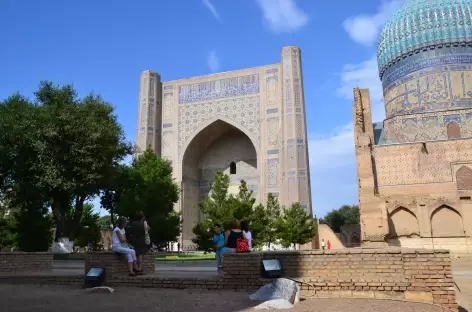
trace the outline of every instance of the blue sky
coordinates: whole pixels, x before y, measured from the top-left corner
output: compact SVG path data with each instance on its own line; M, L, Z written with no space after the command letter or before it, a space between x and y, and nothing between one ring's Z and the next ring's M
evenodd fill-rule
M375 43L381 26L405 0L322 1L306 0L187 0L93 1L89 0L75 1L51 0L36 1L18 0L0 0L0 100L18 91L31 98L41 80L49 80L57 84L73 84L82 96L93 91L114 105L128 140L135 141L139 76L141 71L149 69L159 72L164 81L280 62L281 47L294 44L302 49L302 57L310 154L313 208L315 215L322 216L327 212L344 204L358 203L357 183L352 126L352 87L371 88L374 120L381 121L384 117L381 89L375 57Z

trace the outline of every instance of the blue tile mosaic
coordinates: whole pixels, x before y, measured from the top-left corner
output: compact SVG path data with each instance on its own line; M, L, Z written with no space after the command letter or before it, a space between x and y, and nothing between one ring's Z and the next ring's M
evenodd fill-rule
M184 85L179 88L179 103L184 104L203 101L213 100L223 98L255 94L259 93L260 86L258 73L239 77L222 79L187 85Z
M423 49L433 48L464 43L472 43L472 0L409 0L385 24L380 34L377 49L377 58L380 75L398 60L413 53L419 52Z

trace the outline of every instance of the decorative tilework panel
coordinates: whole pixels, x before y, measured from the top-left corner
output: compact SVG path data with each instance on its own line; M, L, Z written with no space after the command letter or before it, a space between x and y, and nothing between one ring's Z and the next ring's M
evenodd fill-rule
M260 96L249 96L241 98L226 99L196 104L179 106L179 153L183 153L182 149L188 142L198 129L210 120L219 117L230 120L240 128L245 130L258 145L260 141Z
M297 201L298 190L297 185L297 179L294 177L289 177L288 180L288 188L289 200L294 202Z
M278 71L278 69L276 68L274 69L266 70L265 73L268 74L273 73L277 73Z
M279 149L275 149L273 150L267 150L267 154L270 155L280 154L279 153Z
M172 85L166 85L168 86L164 86L163 89L166 90L173 90L174 86Z
M150 97L155 97L155 78L151 77L150 79L149 94Z
M284 98L285 104L288 108L292 106L292 98L291 81L292 73L291 75L292 67L292 60L290 54L285 54L284 52L283 59L283 72L284 94Z
M288 146L287 149L287 160L288 168L296 168L297 166L297 158L296 146Z
M384 125L386 143L396 143L419 142L439 140L444 140L448 139L447 132L447 125L451 122L456 122L460 130L460 134L461 138L472 138L472 116L470 113L472 109L462 110L450 112L442 112L422 114L415 114L395 117L385 120Z
M472 62L472 47L467 46L463 47L444 47L440 49L423 51L421 53L412 55L397 62L395 66L386 70L382 77L382 82L384 90L385 90L394 82L401 78L420 70L433 67L470 65Z
M162 135L162 155L168 158L172 156L172 146L174 143L173 136L173 132L171 131L164 131Z
M286 123L287 127L286 128L286 132L285 136L290 137L292 137L294 134L293 116L292 114L291 114L287 114L285 118L286 118Z
M298 168L305 168L307 167L306 154L306 145L297 145L297 158Z
M298 177L299 191L299 201L302 202L308 202L308 192L309 194L308 187L307 178L305 177Z
M303 116L301 114L297 114L296 117L296 136L299 137L304 137L303 120Z
M402 78L391 84L384 92L384 100L387 114L387 118L400 115L429 112L439 110L462 108L472 107L472 65L463 65L459 70L455 70L452 66L447 67L443 66L424 69Z
M279 163L279 159L269 159L267 160L266 171L266 183L268 188L276 188L278 185L278 179Z
M259 93L259 75L257 74L250 75L204 82L188 85L184 85L179 88L179 103L184 104L203 101L214 100L224 98L241 96L255 94Z
M278 76L274 74L273 75L266 78L266 96L267 104L266 102L267 107L279 106L278 105L279 101L279 91Z
M267 109L266 112L268 114L273 114L278 112L278 108L273 108L271 109Z
M270 117L272 118L267 118L267 136L268 144L272 146L274 146L278 145L279 141L279 118L277 117Z
M172 120L173 110L173 100L174 98L173 93L165 93L163 96L163 116L164 120Z
M163 128L170 128L174 125L171 123L165 123L164 125L163 123Z

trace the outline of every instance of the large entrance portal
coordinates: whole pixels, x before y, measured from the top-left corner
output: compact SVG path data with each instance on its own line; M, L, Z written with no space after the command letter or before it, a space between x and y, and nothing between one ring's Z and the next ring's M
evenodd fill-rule
M254 196L258 199L259 183L259 174L256 148L251 140L244 132L227 122L220 120L216 120L198 133L186 148L182 161L182 206L183 227L182 234L184 250L194 249L194 245L191 240L194 236L192 230L196 223L204 218L197 204L210 192L210 185L213 180L213 174L218 170L230 176L229 193L237 193L241 179L246 181L250 190L254 191Z

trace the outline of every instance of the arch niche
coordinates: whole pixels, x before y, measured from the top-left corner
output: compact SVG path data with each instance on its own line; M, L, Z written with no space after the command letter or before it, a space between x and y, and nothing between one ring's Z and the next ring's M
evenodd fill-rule
M431 215L431 231L432 237L459 237L464 236L464 230L462 217L458 211L446 205L442 205L433 211Z
M393 211L389 215L388 221L389 227L389 237L393 238L405 236L419 235L419 226L417 218L415 214L410 210L404 207L399 206Z
M192 230L196 223L204 218L199 209L198 203L206 197L210 190L210 184L213 180L213 174L218 171L225 172L230 178L229 193L238 192L239 182L242 178L248 183L248 187L259 185L259 178L257 149L252 139L241 129L234 125L228 120L217 119L210 122L200 129L184 148L184 153L182 157L182 178L181 191L183 224L182 229L183 249L189 249L194 245L191 241L194 236Z

